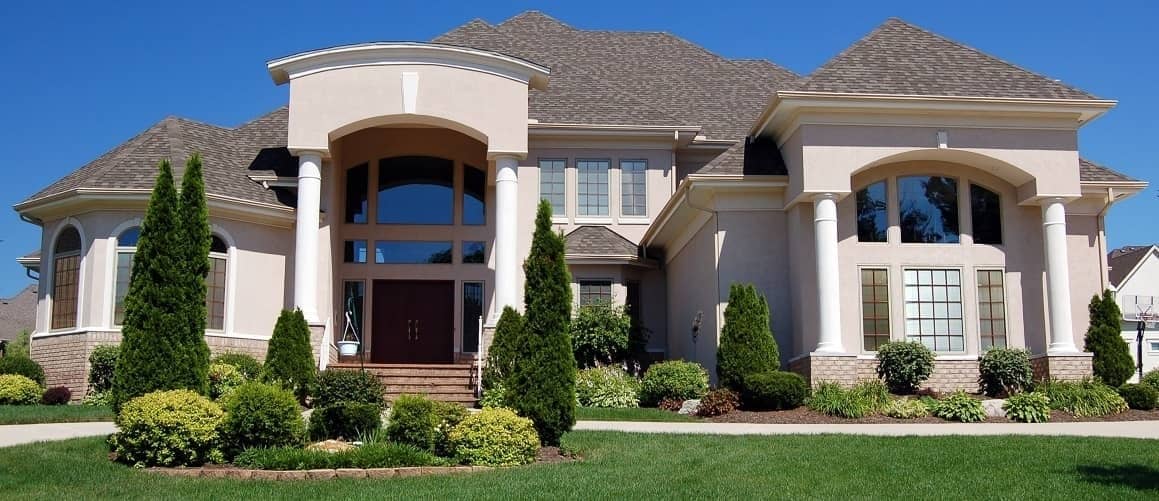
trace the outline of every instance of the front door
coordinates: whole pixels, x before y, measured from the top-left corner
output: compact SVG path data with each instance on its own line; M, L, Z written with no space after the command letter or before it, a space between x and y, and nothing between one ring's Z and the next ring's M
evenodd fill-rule
M453 361L454 321L454 281L409 281L375 280L373 284L373 332L371 338L371 363L448 363Z

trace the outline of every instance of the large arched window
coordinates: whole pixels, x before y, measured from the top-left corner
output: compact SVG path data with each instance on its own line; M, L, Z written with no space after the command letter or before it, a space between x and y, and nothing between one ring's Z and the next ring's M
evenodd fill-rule
M212 330L224 330L224 324L226 308L227 271L228 261L228 246L222 238L213 234L209 256L210 265L206 280L207 291L206 296L207 323L206 328Z
M1002 243L1002 229L1000 203L999 194L974 184L970 184L970 191L971 213L974 243L983 244L993 244L997 245Z
M901 231L901 242L906 243L959 243L959 229L957 180L949 177L933 176L907 176L898 178L899 211Z
M75 328L77 324L80 255L82 245L78 230L74 227L68 226L58 235L53 247L53 272L52 295L51 328L58 329Z
M124 231L118 235L116 245L116 270L114 290L114 325L122 325L124 320L124 300L128 291L131 277L132 263L140 233L140 227L135 226Z
M382 159L379 164L376 223L383 224L448 225L454 224L454 161L447 159L425 156L405 156Z

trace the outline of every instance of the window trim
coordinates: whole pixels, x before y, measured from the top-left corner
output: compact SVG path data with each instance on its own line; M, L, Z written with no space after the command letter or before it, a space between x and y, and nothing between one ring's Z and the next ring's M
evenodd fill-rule
M620 201L619 216L624 222L633 221L647 221L650 213L648 205L648 171L649 167L647 158L620 158L618 161L618 166L620 177L620 190L619 197ZM626 214L623 201L625 180L623 167L625 163L634 163L638 162L643 164L642 181L644 201L643 210L643 214ZM611 201L609 196L609 206ZM611 213L609 208L609 214Z
M465 351L465 339L468 334L466 331L465 324L467 319L465 315L466 299L466 289L469 284L478 284L480 288L480 296L481 302L480 307L481 317L479 327L483 328L487 321L487 296L486 281L481 279L477 280L471 279L460 280L459 294L460 308L458 308L459 324L455 330L460 331L458 342L459 342L458 353L471 353L477 356L482 351L480 346L476 346L475 351ZM471 335L478 336L477 332L472 332Z
M979 309L980 305L980 295L978 291L977 273L981 271L997 271L1001 273L1002 281L1002 298L1001 302L1004 314L1004 331L1003 335L1004 341L1004 347L1009 348L1010 344L1011 331L1010 310L1008 302L1009 295L1008 284L1005 267L999 266L976 266L974 269L974 307L977 314L976 322L974 324L977 331L977 346L980 354L987 350L982 348L982 339L983 335L981 327L982 317Z
M564 178L562 183L563 189L562 212L556 213L553 205L553 220L558 220L562 219L565 223L568 216L568 184L567 180L568 164L568 159L565 157L541 157L537 159L536 165L539 178L537 192L538 196L538 200L544 200L543 193L543 177L542 175L544 162L562 162L562 173Z
M605 224L603 221L611 222L611 218L614 211L612 210L611 175L613 162L611 158L575 158L576 180L576 219L577 223L581 223L580 219L583 219L582 223L593 224ZM606 184L608 201L607 210L607 214L583 214L580 202L580 188L581 184L580 177L580 162L602 162L607 164L607 182Z
M583 288L585 284L589 284L597 283L601 284L606 283L608 284L608 299L610 304L614 305L616 304L615 293L614 289L617 282L615 279L607 278L585 277L587 278L577 278L576 281L577 287L576 302L576 306L580 307L584 306L583 299Z
M866 334L864 330L865 311L864 310L865 300L863 292L864 285L861 281L861 273L865 270L882 270L886 272L886 293L887 315L886 319L889 327L889 333L887 337L887 343L896 339L896 330L893 324L894 294L894 288L890 285L893 281L893 271L888 264L860 264L857 266L858 272L859 315L858 320L861 325L860 330L860 352L866 354L876 354L877 350L867 350L865 347L865 338ZM904 289L902 298L904 304Z
M905 308L908 302L905 298L905 288L907 284L904 276L907 271L918 271L951 270L959 272L959 302L961 310L962 332L963 345L961 350L930 350L937 356L947 355L958 356L969 353L970 321L968 314L967 287L961 282L967 271L961 266L908 264L901 266L901 286L902 330L899 338L907 341L911 340L904 322L908 319L905 312ZM916 340L920 342L920 337Z
M64 219L55 231L48 247L50 257L49 264L51 271L48 276L50 281L48 289L49 299L45 322L48 332L63 332L81 329L81 319L84 313L84 301L81 301L85 285L84 270L87 252L86 243L86 236L79 221L72 217ZM58 257L70 257L74 255L78 256L76 288L77 294L72 326L64 327L53 327L53 317L56 307L56 264ZM79 250L57 254L55 248L62 234L70 228L77 232L80 242Z
M111 271L111 290L110 315L107 323L110 327L117 328L121 327L124 323L118 323L116 318L117 298L117 283L120 277L118 262L121 254L130 254L135 255L137 246L126 246L120 245L120 236L124 233L134 228L140 228L141 224L141 219L137 218L117 227L114 231L111 238L113 242L112 262ZM126 297L128 290L126 287Z

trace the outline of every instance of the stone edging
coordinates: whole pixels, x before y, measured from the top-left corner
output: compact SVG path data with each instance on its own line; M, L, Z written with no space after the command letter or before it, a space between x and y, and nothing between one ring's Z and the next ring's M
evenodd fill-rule
M239 480L327 480L337 478L384 478L455 474L459 474L490 470L490 467L480 466L454 466L452 467L412 467L359 469L359 468L294 470L259 470L228 467L179 467L175 468L153 467L145 470L166 476L200 478L225 478Z

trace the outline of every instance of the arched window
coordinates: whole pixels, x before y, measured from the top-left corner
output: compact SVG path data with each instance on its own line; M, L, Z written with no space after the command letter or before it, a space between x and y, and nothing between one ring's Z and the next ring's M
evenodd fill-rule
M885 180L870 184L856 193L858 242L886 242L888 223L888 210L886 194L887 190Z
M454 161L447 159L424 156L405 156L382 159L379 163L376 223L381 224L448 225L454 224Z
M999 194L972 183L970 189L971 213L974 243L983 244L1002 244L1002 229L1000 203Z
M901 231L901 242L906 243L959 243L959 228L957 180L949 177L931 176L908 176L898 178L899 211Z
M81 238L76 228L68 226L58 235L53 247L53 272L52 295L51 328L58 329L75 328L77 324L80 255L81 247Z
M116 264L114 292L114 325L121 325L124 320L124 301L129 288L133 259L140 234L140 226L135 226L124 231L117 237L116 250Z
M206 299L207 321L206 328L212 330L224 330L227 280L228 246L220 236L213 234L211 244L209 257L210 263L209 272L206 278Z
M462 225L485 225L485 200L486 172L469 165L464 165L463 174L462 219Z

